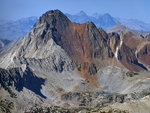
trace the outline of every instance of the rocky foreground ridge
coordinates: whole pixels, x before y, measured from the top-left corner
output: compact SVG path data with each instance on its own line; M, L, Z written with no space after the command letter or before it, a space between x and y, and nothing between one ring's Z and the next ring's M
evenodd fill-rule
M84 23L85 24L72 23L63 13L58 10L48 11L40 17L38 22L34 25L32 30L25 36L11 43L0 51L0 85L1 83L0 96L1 100L0 105L1 111L6 112L19 112L17 113L26 112L64 112L69 113L84 112L115 112L116 109L118 113L122 112L124 113L129 112L134 113L134 107L128 107L130 102L134 106L136 105L135 101L138 101L139 107L141 104L147 108L142 109L142 113L148 113L150 110L150 104L146 104L150 100L144 98L149 98L150 90L149 91L150 85L149 81L150 79L150 42L147 37L144 39L133 34L129 31L122 31L118 33L111 32L107 34L102 28L98 29L92 22ZM135 109L141 113L138 108ZM145 99L143 103L143 98ZM118 106L123 106L119 108Z

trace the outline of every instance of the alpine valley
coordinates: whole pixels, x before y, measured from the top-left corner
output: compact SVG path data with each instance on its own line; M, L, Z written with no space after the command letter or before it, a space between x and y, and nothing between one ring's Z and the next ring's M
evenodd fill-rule
M59 10L50 10L41 16L30 32L25 36L11 42L5 41L6 45L0 49L0 112L5 113L150 113L150 35L146 35L145 38L135 34L136 33L129 29L118 30L115 32L116 27L114 27L108 32L104 31L103 28L97 28L93 22L89 22L81 24L72 22Z

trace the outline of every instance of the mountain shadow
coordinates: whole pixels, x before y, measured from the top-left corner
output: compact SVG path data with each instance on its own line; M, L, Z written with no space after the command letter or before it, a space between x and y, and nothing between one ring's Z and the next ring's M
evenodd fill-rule
M24 71L26 72L21 72L23 71L19 68L12 68L8 70L2 69L0 69L0 83L3 88L10 86L13 86L14 84L14 88L15 87L17 91L21 91L23 90L23 86L24 87L32 91L36 94L42 97L43 98L47 98L41 93L40 89L42 88L42 84L43 86L45 82L45 79L41 78L39 78L36 76L34 74L31 70L31 69L27 67L28 68Z

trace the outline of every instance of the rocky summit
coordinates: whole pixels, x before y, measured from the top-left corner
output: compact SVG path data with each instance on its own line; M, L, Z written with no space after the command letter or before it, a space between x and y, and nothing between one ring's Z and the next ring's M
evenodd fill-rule
M101 28L98 29L91 21L83 24L75 23L71 22L60 10L51 10L42 15L29 33L25 36L24 36L0 49L0 111L6 113L12 112L13 113L68 113L115 113L150 113L150 101L149 97L150 91L150 47L149 35L145 36L148 38L142 38L134 34L128 30L107 33Z

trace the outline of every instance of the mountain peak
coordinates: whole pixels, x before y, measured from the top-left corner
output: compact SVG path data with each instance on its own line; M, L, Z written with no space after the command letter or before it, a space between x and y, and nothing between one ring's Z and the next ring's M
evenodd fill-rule
M103 13L103 16L108 17L112 17L109 13L105 13L104 15Z
M40 23L47 22L47 23L51 23L53 21L60 20L69 21L69 20L60 10L56 9L57 10L52 10L48 11L41 16L39 20Z
M80 11L77 15L80 16L87 16L87 15L84 11Z

